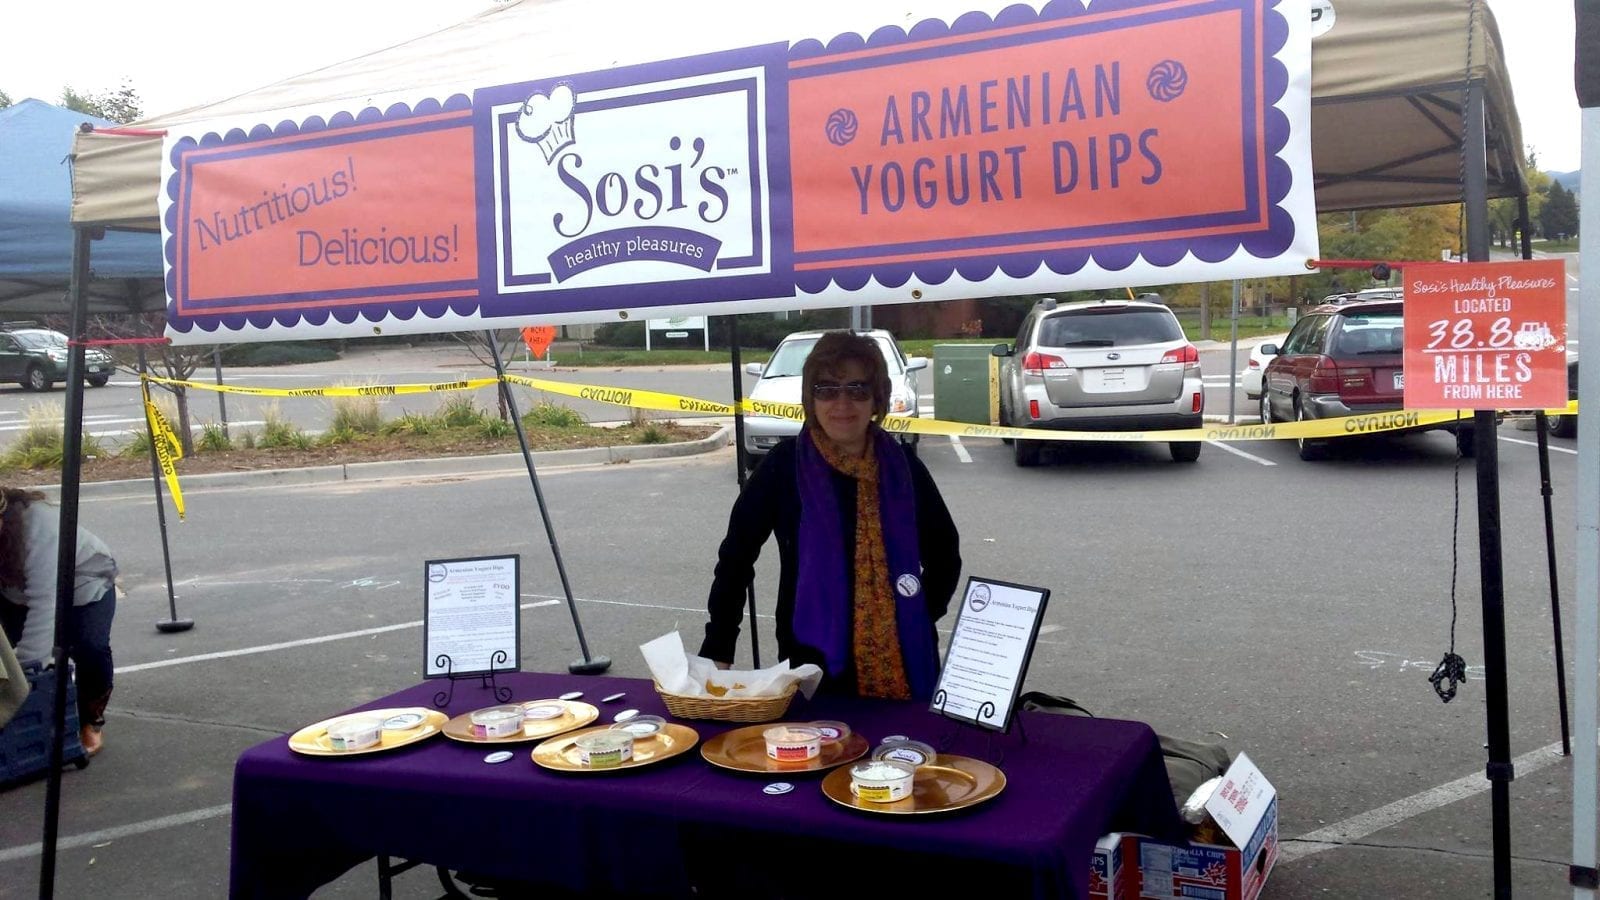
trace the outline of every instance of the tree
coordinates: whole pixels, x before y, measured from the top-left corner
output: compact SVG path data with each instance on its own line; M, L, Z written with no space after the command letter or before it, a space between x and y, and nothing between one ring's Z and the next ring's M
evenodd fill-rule
M1543 203L1539 219L1544 236L1548 239L1554 240L1564 236L1570 237L1577 234L1579 225L1579 209L1576 197L1559 183L1552 181Z
M9 107L13 102L9 94L5 90L0 90L0 110Z
M143 117L142 102L131 84L125 80L119 88L95 93L80 93L70 86L63 87L60 105L73 111L99 117L121 124L133 122Z
M1492 200L1488 205L1490 237L1493 242L1507 247L1517 240L1518 201L1515 197ZM1545 199L1545 192L1552 181L1549 175L1539 170L1536 152L1529 148L1527 152L1527 162L1523 174L1529 186L1528 202L1530 227L1536 228L1540 226L1542 205Z

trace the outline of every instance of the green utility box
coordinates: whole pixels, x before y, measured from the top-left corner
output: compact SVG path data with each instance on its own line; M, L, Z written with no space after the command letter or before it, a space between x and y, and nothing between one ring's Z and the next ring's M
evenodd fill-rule
M934 344L932 366L934 373L934 403L936 418L942 421L989 425L998 421L998 359L992 355L992 343Z

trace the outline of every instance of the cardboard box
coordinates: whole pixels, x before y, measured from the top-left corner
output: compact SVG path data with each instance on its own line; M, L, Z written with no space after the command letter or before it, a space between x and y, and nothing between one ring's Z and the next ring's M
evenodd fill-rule
M1240 754L1225 774L1205 807L1225 835L1218 843L1167 844L1141 836L1126 837L1123 852L1127 861L1138 866L1128 872L1137 883L1137 897L1147 900L1256 900L1262 889L1278 854L1278 804L1275 790L1245 754Z
M1132 872L1124 867L1124 835L1116 832L1102 837L1096 844L1090 869L1089 900L1130 900Z

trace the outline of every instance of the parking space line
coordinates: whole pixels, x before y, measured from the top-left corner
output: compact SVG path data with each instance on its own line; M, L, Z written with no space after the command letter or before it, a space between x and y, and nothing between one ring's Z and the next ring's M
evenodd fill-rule
M1530 441L1501 436L1499 436L1500 441L1529 446L1538 447L1537 441ZM1550 451L1576 455L1577 451L1573 449L1555 446L1553 444L1548 446Z
M1280 845L1279 863L1287 863L1356 842L1378 831L1473 796L1488 790L1490 783L1483 772L1477 772L1297 837L1283 840ZM1511 762L1518 776L1524 776L1562 760L1561 744L1557 742L1517 757Z
M157 661L115 668L114 674L118 675L184 664L249 655L383 633L421 627L423 621L417 620L397 624L277 643ZM521 609L527 609L555 605L562 602L556 598L521 604Z
M58 850L68 850L85 846L92 846L158 830L190 824L231 814L231 803L190 811L82 834L63 837L57 843ZM7 863L40 855L42 851L42 841L15 847L0 849L0 863Z
M1232 446L1225 442L1213 441L1207 441L1206 443L1221 450L1234 454L1265 466L1277 466L1276 462L1254 455Z
M950 442L959 460L964 463L972 463L970 455L957 435L949 435Z

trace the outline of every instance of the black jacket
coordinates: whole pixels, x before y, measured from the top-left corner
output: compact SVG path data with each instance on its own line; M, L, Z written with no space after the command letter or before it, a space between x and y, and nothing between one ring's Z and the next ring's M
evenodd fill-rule
M727 535L721 544L708 601L709 620L699 655L718 661L732 661L746 602L746 589L754 578L754 565L769 536L776 533L780 560L780 578L775 610L779 658L797 665L809 662L824 665L820 651L796 642L793 626L796 587L800 498L796 468L796 445L793 439L779 442L751 476L732 508ZM922 461L908 455L915 499L923 588L931 622L945 615L961 570L958 531L940 494ZM856 480L837 472L831 472L841 518L844 560L854 560ZM828 679L830 689L853 687L853 660L848 674Z

